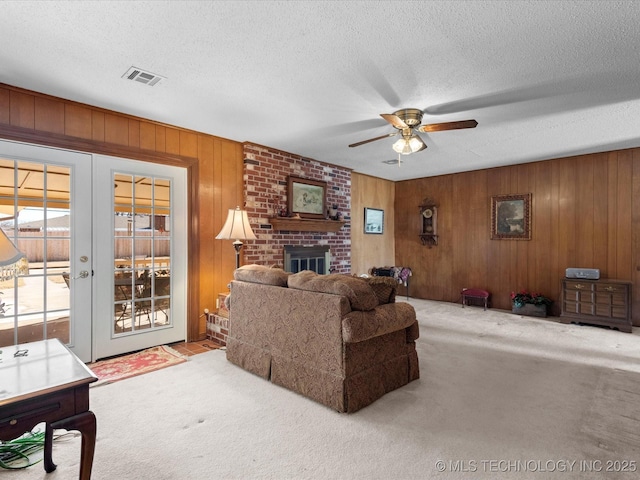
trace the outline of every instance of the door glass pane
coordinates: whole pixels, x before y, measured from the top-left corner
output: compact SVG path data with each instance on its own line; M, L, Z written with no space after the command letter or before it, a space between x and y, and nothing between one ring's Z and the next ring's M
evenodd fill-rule
M114 174L114 204L118 210L117 206L122 206L125 210L130 212L133 198L132 192L133 184L133 178L131 175L121 174Z
M47 169L46 174L46 196L49 207L50 208L60 207L67 208L69 198L70 184L70 177L68 173L68 168L50 165Z
M170 310L171 283L170 266L171 236L170 237L171 184L169 180L150 176L130 175L123 173L114 173L114 316L112 336L145 332L172 325Z
M65 343L70 343L70 294L68 277L70 252L70 184L71 168L34 162L0 159L0 226L4 233L24 256L15 266L7 267L15 269L15 277L0 279L0 347L45 339L58 338Z

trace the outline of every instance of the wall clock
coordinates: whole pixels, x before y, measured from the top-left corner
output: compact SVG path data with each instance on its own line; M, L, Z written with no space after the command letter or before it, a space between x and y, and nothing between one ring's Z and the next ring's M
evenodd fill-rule
M426 200L418 207L420 208L421 222L421 231L419 235L423 245L431 247L438 244L437 225L437 206L434 201Z

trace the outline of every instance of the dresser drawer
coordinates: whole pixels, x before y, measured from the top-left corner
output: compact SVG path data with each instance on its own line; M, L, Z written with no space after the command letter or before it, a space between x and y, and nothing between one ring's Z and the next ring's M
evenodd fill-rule
M594 285L583 281L575 280L566 280L564 284L564 288L568 291L589 292L593 290Z
M602 292L612 294L616 293L624 295L628 292L628 285L624 284L595 284L595 292Z
M567 314L586 315L595 315L595 305L590 302L577 302L565 302L563 312Z
M622 293L618 293L610 294L612 293L595 292L594 296L596 304L609 305L623 306L627 304L627 295Z
M625 305L620 306L604 305L597 304L595 307L595 315L605 317L609 317L622 320L627 318L627 309Z
M68 392L56 392L48 395L26 400L15 404L11 404L4 407L0 407L0 430L1 440L10 440L32 429L37 423L44 422L49 423L64 418L69 417L75 414L75 407L72 394L71 397Z

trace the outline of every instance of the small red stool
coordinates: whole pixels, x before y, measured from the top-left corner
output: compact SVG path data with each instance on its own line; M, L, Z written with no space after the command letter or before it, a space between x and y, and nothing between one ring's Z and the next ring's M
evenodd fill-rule
M463 309L467 301L467 298L481 299L484 300L484 310L486 311L488 299L490 295L488 291L480 289L470 288L466 288L461 291L462 299L462 304Z

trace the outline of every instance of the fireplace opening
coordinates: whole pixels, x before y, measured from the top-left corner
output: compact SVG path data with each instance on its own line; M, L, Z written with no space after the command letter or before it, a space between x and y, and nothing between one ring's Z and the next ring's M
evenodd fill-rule
M331 256L330 253L330 246L284 246L284 269L289 272L296 273L305 270L311 270L320 274L329 274Z

